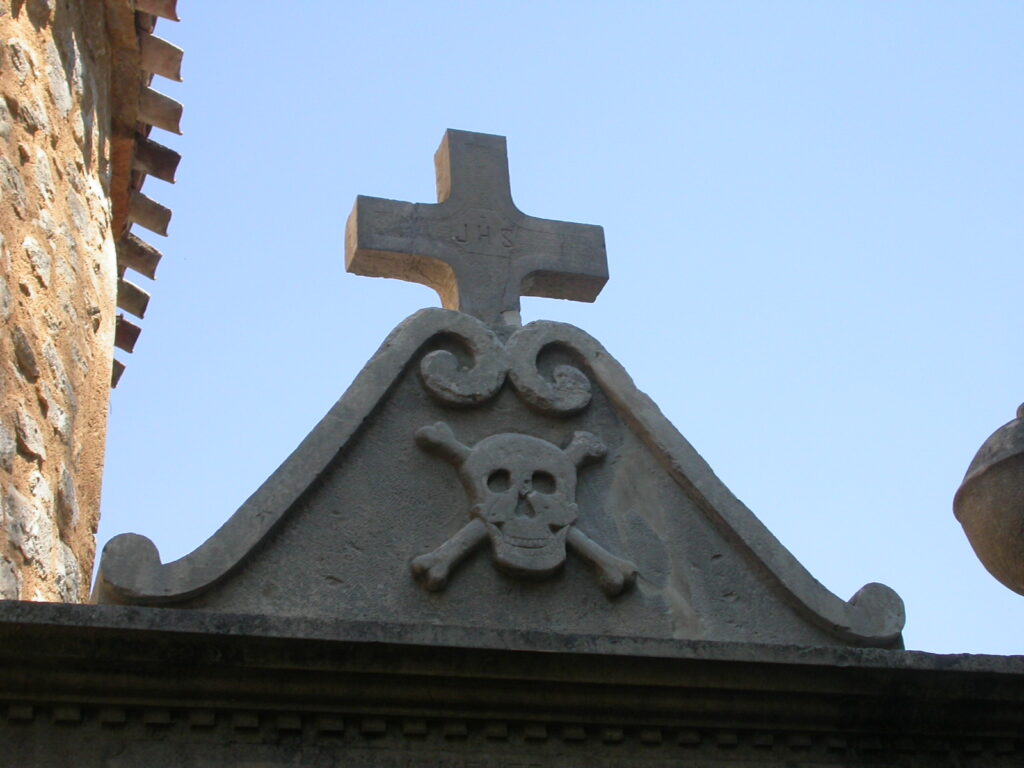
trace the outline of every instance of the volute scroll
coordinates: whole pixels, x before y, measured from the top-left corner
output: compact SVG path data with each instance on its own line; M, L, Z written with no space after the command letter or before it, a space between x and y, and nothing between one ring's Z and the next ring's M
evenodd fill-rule
M563 417L579 413L589 406L592 396L592 384L587 374L574 365L558 364L550 371L550 378L539 368L539 357L547 349L554 346L569 350L577 358L586 359L585 344L581 344L579 331L565 324L550 322L536 322L516 331L505 343L485 324L464 313L450 313L450 323L441 334L465 348L472 360L472 365L467 367L449 349L435 349L425 354L420 363L420 376L424 387L434 399L449 407L464 408L482 406L494 398L508 379L520 400L533 410L545 415Z
M504 384L509 366L506 351L495 333L474 318L464 314L451 313L451 321L443 334L466 348L473 360L472 368L464 368L454 353L444 349L437 349L426 354L420 362L420 374L423 385L429 394L443 404L455 407L472 407L484 404L496 395Z
M546 415L567 416L583 411L590 403L592 395L592 385L587 375L578 368L565 364L555 365L550 380L543 375L538 366L538 358L543 350L554 345L569 349L583 356L576 342L579 332L571 326L560 323L541 321L532 323L518 331L511 337L506 346L510 365L509 377L521 400L532 409Z

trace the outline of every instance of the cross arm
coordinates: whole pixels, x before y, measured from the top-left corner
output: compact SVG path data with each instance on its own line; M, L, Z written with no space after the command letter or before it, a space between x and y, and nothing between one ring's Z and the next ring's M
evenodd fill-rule
M525 216L521 227L530 234L522 240L531 244L524 247L518 271L521 276L520 295L590 302L594 302L609 278L605 250L604 230L601 226L543 219Z
M431 288L439 294L445 308L458 309L458 288L455 273L448 262L425 253L435 249L431 241L428 211L437 207L359 195L347 223L345 248L347 271L363 276L393 278L421 284Z

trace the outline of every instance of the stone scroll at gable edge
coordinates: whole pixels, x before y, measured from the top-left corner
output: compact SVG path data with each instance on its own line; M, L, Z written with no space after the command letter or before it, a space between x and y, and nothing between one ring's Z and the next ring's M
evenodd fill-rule
M638 390L625 370L591 337L573 328L591 348L588 354L592 372L625 419L653 452L666 458L669 473L709 519L750 559L761 564L788 596L790 605L812 623L834 635L859 644L887 646L899 641L905 622L905 608L901 597L887 585L875 582L867 583L847 601L840 599L818 582L741 501L730 491L688 441L681 435L650 398Z
M600 386L630 428L662 462L670 476L698 506L706 517L749 559L761 566L777 583L790 606L809 621L832 634L861 645L889 645L898 640L904 624L903 602L895 592L881 584L867 584L847 603L828 591L790 554L744 504L737 499L648 397L638 390L624 369L589 335L571 325L536 321L517 331L504 346L486 325L464 313L428 308L413 315L395 329L339 401L293 453L214 535L187 557L162 565L155 545L142 535L126 534L112 539L103 551L93 600L129 604L171 604L200 594L230 574L287 515L288 510L346 446L425 345L442 333L462 340L475 364L463 371L452 354L441 350L428 353L421 361L420 374L429 393L450 405L473 406L487 401L501 389L507 379L530 408L549 413L571 413L587 405L591 386L585 375L571 366L558 366L551 381L540 374L535 363L539 352L552 343L573 350L575 360Z
M749 559L760 564L780 586L790 606L812 623L830 633L858 644L888 646L899 641L905 622L905 604L896 592L882 583L867 583L848 601L843 601L820 584L739 499L718 478L708 464L670 422L650 398L638 389L626 371L594 338L572 325L543 321L530 324L513 336L508 345L512 365L509 377L527 393L526 400L554 390L542 380L535 365L522 365L523 361L535 361L540 351L551 343L572 347L626 422L654 454L663 458L667 471L706 516ZM530 382L522 382L524 376L532 377Z
M229 575L287 515L290 508L347 445L426 343L443 333L456 333L469 345L472 356L478 363L470 374L454 381L446 374L446 358L434 352L425 356L422 371L425 380L433 383L451 402L469 404L497 391L504 383L507 367L504 350L494 333L469 315L442 309L424 309L407 318L392 331L346 392L284 462L272 474L211 537L190 554L163 565L156 545L147 537L131 533L117 535L103 547L92 602L150 605L171 604L199 595Z

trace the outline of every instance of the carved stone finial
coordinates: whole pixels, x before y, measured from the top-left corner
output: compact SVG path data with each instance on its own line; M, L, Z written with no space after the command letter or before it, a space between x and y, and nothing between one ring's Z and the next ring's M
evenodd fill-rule
M976 554L988 571L1003 584L1017 593L1024 594L1024 403L1017 409L1016 418L1001 427L988 438L976 454L954 499L954 513L961 524Z
M416 204L359 195L346 226L346 270L363 276L395 278L427 285L439 293L444 307L473 315L489 325L519 325L520 295L593 302L609 277L602 227L529 217L517 209L511 197L505 137L448 129L435 157L438 204Z

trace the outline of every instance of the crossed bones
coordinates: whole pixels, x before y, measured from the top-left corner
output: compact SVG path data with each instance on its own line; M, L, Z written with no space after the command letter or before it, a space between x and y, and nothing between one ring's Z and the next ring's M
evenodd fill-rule
M607 449L591 432L576 432L565 450L543 439L516 433L505 433L489 436L470 448L459 441L446 423L440 422L417 430L415 440L420 447L448 460L457 470L471 500L470 522L434 551L412 559L411 572L431 591L443 589L453 568L486 539L490 539L495 562L501 569L517 575L544 578L564 565L567 545L594 565L602 589L609 597L619 595L636 581L637 566L609 553L574 526L579 511L575 499L578 468L587 462L602 459Z

